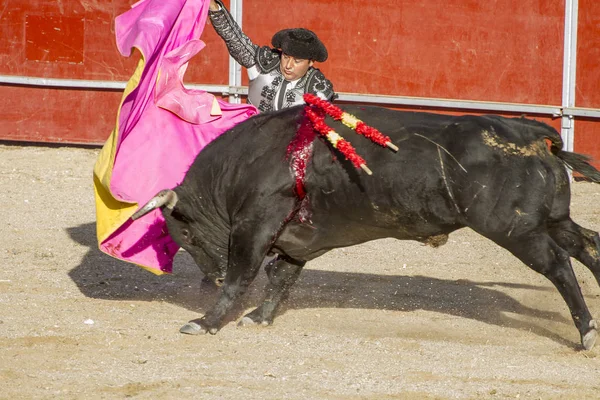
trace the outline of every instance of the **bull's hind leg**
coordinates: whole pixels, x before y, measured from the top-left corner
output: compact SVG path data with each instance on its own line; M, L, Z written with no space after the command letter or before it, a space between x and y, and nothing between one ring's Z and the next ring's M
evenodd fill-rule
M575 258L587 267L593 274L599 285L600 283L600 238L597 232L581 227L569 218L564 220L552 222L548 224L548 230L551 237L556 241L559 246L568 251L571 256Z
M287 298L290 288L296 281L305 263L304 261L299 261L283 255L278 255L275 259L269 262L265 268L269 281L265 290L265 296L262 304L257 308L248 314L240 321L240 325L246 326L251 325L268 325L272 324L275 314L281 302Z
M597 338L596 323L593 319L586 305L578 283L570 262L570 254L562 248L546 233L530 233L516 237L512 237L508 242L505 238L497 242L507 249L532 269L542 274L551 281L558 290L568 306L575 325L580 332L582 345L587 351L593 347Z

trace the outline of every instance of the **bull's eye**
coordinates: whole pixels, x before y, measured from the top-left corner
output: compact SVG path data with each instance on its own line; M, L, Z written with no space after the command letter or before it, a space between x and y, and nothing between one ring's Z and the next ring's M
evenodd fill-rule
M187 229L183 229L182 228L181 233L184 238L189 238L189 230Z

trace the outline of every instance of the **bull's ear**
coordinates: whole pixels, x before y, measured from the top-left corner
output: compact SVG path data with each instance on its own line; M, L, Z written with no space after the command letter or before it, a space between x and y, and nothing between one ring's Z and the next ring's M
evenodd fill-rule
M180 207L174 206L176 207L170 208L164 207L162 210L164 216L170 216L175 219L179 221L189 223L190 221L182 211Z
M163 216L171 216L174 211L175 207L171 208L167 207L164 207L161 209Z

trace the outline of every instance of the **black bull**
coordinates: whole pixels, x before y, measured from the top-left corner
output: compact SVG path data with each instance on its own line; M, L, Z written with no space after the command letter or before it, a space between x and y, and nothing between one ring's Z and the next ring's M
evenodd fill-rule
M239 324L271 324L280 303L287 295L306 262L332 249L389 237L438 245L443 244L448 234L462 227L470 228L506 249L535 271L541 273L553 283L567 303L585 349L591 349L597 338L597 326L586 305L570 262L572 256L589 268L600 283L600 241L597 233L580 226L570 219L570 185L565 165L598 182L600 174L583 156L562 150L562 141L556 130L539 122L523 118L505 118L497 116L452 116L415 112L400 112L378 107L346 106L345 110L389 136L400 149L396 152L377 146L337 122L328 120L329 125L351 142L373 172L372 177L356 169L322 138L315 139L303 182L306 196L302 201L297 192L295 170L290 166L288 149L305 117L301 106L277 112L258 115L238 125L215 140L198 155L181 184L173 189L162 191L133 216L137 218L160 206L173 240L190 253L204 274L222 287L216 304L202 317L182 326L181 333L217 333L234 303L246 290L267 257L277 255L266 266L268 279L263 303L243 318Z

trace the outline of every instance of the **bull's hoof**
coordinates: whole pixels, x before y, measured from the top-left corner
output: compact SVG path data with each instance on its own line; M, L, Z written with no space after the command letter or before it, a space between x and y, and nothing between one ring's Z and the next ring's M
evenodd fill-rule
M238 323L238 326L245 327L254 326L258 325L257 322L256 322L249 317L248 316L244 316Z
M269 322L265 320L261 321L257 321L253 320L250 316L246 315L238 322L238 326L244 327L257 326L267 326L271 324Z
M591 350L594 346L598 336L597 328L597 324L595 320L591 320L588 327L593 328L585 334L582 338L582 344L584 349L587 350Z
M207 333L207 330L200 325L192 321L190 321L180 328L180 333L192 335L196 335L205 334Z
M239 321L237 325L243 327L253 326L257 324L250 318L246 316Z

